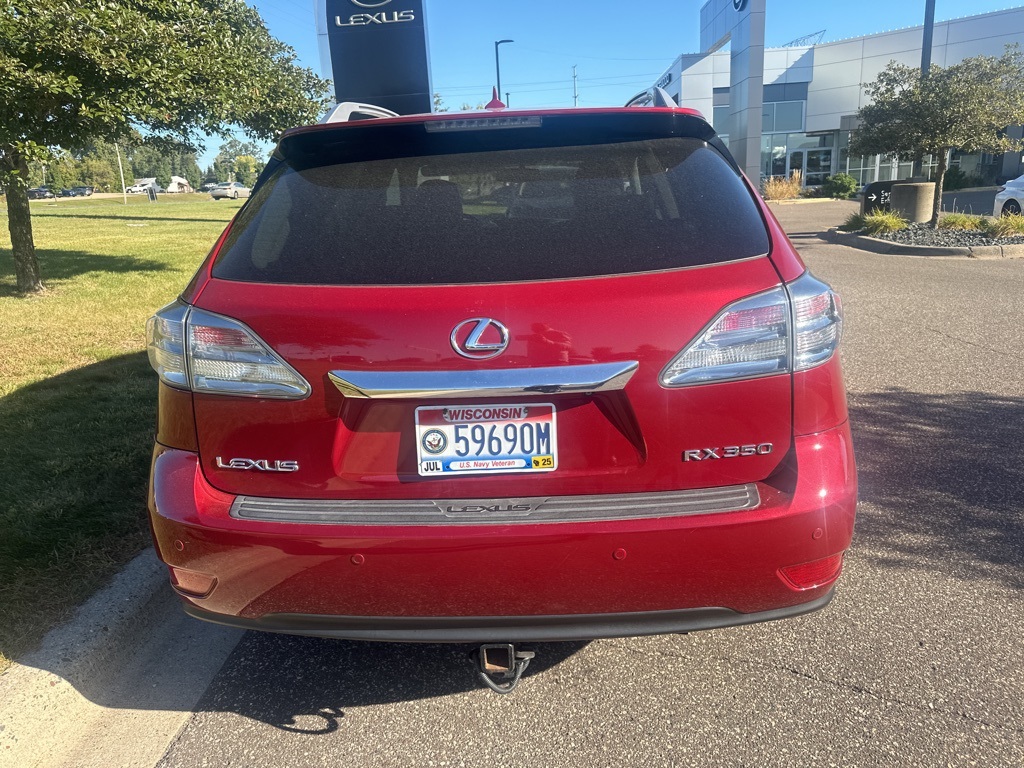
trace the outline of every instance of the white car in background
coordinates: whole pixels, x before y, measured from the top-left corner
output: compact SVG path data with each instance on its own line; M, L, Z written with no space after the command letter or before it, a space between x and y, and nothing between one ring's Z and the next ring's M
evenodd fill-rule
M218 200L222 198L238 199L239 198L248 198L250 195L250 189L239 182L226 182L217 185L210 193L214 200Z
M998 188L994 203L993 216L998 217L1013 214L1019 215L1024 209L1024 175L1007 182Z

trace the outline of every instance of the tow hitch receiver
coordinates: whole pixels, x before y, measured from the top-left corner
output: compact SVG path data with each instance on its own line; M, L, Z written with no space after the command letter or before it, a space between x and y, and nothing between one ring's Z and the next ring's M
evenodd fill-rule
M473 655L478 668L477 673L481 681L489 688L500 695L510 693L517 685L523 673L536 654L532 651L516 650L514 644L483 644Z

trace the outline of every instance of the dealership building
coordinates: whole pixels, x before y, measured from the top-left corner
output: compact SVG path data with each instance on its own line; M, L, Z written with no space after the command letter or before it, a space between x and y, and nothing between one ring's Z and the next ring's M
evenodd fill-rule
M924 27L920 26L830 42L764 48L764 0L710 0L701 10L701 54L680 55L656 82L684 106L695 108L711 119L750 176L759 168L761 177L786 175L799 169L808 185L820 184L830 174L846 171L862 183L911 177L912 158L850 155L848 148L851 131L857 127L856 112L869 101L864 91L891 60L915 67L920 66ZM976 55L1000 55L1008 44L1024 45L1024 6L935 23L931 61L937 66L949 66ZM953 152L950 165L987 184L1024 174L1020 153L967 155ZM756 113L761 108L759 154ZM1020 127L1010 131L1021 137Z

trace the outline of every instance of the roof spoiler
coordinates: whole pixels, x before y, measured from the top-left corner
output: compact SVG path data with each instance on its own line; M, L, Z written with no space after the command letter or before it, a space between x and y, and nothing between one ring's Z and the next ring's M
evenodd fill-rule
M679 106L666 91L659 87L653 87L637 94L625 104L625 107L646 107L650 106L675 108Z
M325 124L346 122L377 118L398 117L398 114L385 108L369 104L353 102L343 102L334 107L319 124Z

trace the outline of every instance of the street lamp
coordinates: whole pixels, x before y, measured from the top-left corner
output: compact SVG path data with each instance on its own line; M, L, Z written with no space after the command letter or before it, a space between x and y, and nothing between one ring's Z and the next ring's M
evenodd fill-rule
M515 40L508 39L504 39L495 42L496 79L497 93L501 94L500 68L499 49L499 45L507 43L513 43Z

